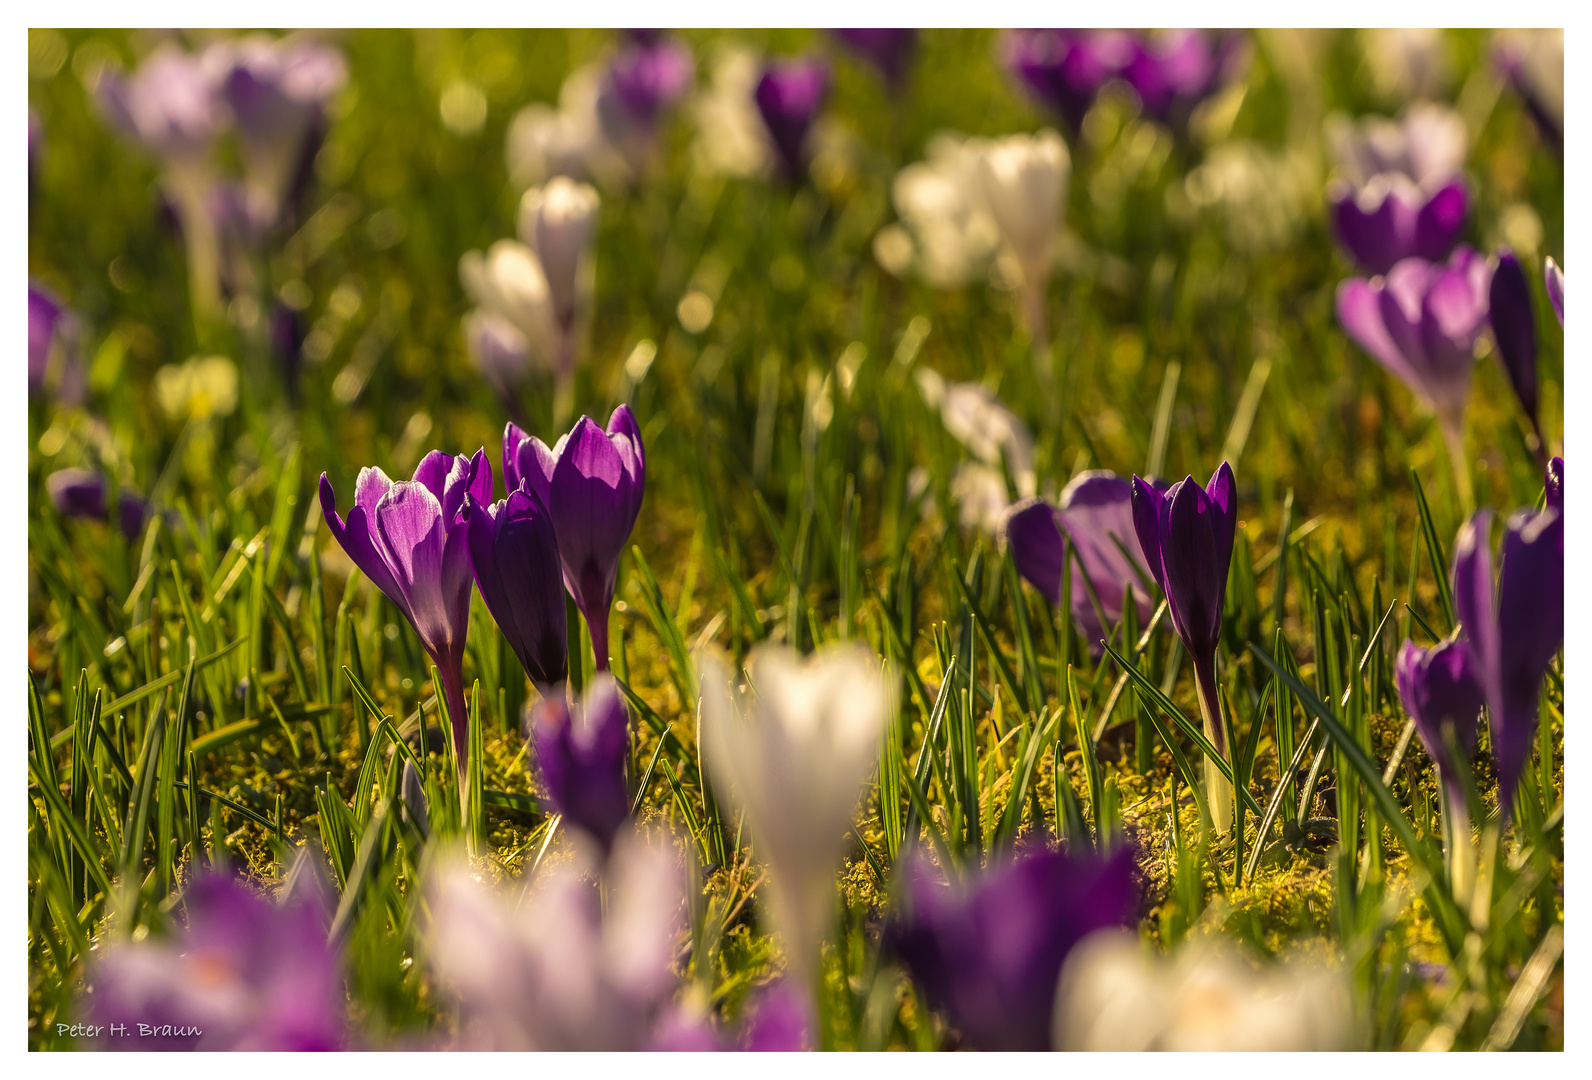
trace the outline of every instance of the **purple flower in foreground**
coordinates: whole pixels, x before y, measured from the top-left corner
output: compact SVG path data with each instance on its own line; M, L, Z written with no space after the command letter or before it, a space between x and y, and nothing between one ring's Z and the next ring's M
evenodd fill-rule
M1161 492L1137 475L1133 478L1132 509L1135 529L1145 560L1166 598L1173 627L1192 658L1205 735L1225 758L1229 753L1217 695L1216 656L1221 630L1223 604L1237 522L1235 481L1230 466L1224 460L1204 489L1190 476ZM1229 826L1231 785L1206 758L1206 777L1215 827L1222 832Z
M611 849L617 832L629 816L631 802L624 776L629 749L628 713L611 676L604 673L597 676L573 711L560 693L543 697L534 708L528 721L535 744L538 764L552 803L563 816L596 839L605 853Z
M685 891L679 853L671 845L626 832L601 870L606 887L606 904L593 877L598 868L577 859L543 872L532 892L519 903L519 888L504 896L483 883L462 861L446 867L432 882L428 956L440 982L460 1008L458 1043L461 1048L501 1050L636 1050L651 1047L659 1029L672 1021L670 1003L677 981L672 970L675 952L686 928Z
M462 671L473 577L463 513L468 495L479 503L489 501L493 487L491 467L480 449L470 458L432 451L420 462L411 481L393 482L380 468L362 468L356 482L354 503L345 522L337 513L334 489L323 472L318 493L327 526L349 557L408 619L437 668L447 699L459 769L467 767L467 720Z
M1550 460L1546 470L1545 481L1545 500L1547 506L1563 513L1564 485L1564 458L1556 456Z
M917 42L917 30L909 28L862 28L858 29L835 29L830 32L850 50L867 61L877 70L892 89L897 89L901 86Z
M1488 314L1489 272L1484 258L1463 244L1446 263L1434 263L1414 257L1399 262L1384 278L1350 279L1340 284L1336 302L1338 318L1347 333L1379 363L1402 380L1435 410L1455 453L1469 390L1475 340L1485 327Z
M1132 34L1119 30L1023 29L1010 31L1001 39L1001 58L1008 70L1025 84L1040 102L1061 115L1076 134L1100 89L1131 61L1135 46Z
M1508 817L1519 776L1529 757L1536 726L1541 682L1564 639L1564 520L1561 510L1551 507L1539 513L1520 511L1509 519L1502 549L1502 566L1495 589L1488 535L1492 511L1481 510L1459 530L1454 557L1454 604L1488 708L1491 737L1498 775L1500 812Z
M1101 625L1085 583L1085 573L1110 624L1121 621L1124 591L1131 586L1141 627L1150 619L1154 605L1142 581L1153 578L1144 559L1135 534L1129 481L1104 470L1081 473L1063 490L1059 509L1039 498L1015 503L1007 512L1003 527L1018 572L1053 605L1062 602L1062 574L1068 563L1066 542L1075 544L1080 559L1072 564L1071 612L1086 640L1094 650L1109 628ZM1164 482L1154 481L1155 487L1164 489Z
M535 493L523 486L511 490L506 500L485 506L466 495L466 523L469 560L482 598L529 677L546 696L567 676L566 612L556 538L549 513Z
M62 516L107 521L107 481L102 474L74 468L55 471L46 478L46 487L51 503ZM142 531L147 513L146 502L133 492L123 490L118 493L118 526L128 538L137 537Z
M606 432L585 416L551 449L510 422L505 429L503 459L506 483L511 491L526 483L550 512L559 550L565 585L588 624L598 670L608 669L608 617L616 581L619 560L639 513L645 487L645 456L640 431L628 406L621 405L611 415Z
M1561 268L1557 266L1553 259L1550 257L1545 260L1544 275L1546 288L1557 318L1562 327L1564 323L1564 274Z
M339 957L327 940L329 914L323 890L311 865L301 856L281 907L270 903L239 880L219 875L202 877L189 886L182 900L187 922L171 938L108 946L89 969L83 1007L91 1024L125 1026L126 1034L106 1038L103 1045L110 1049L185 1050L322 1051L340 1049L344 1041L345 994Z
M1059 851L1043 851L990 871L969 888L957 891L938 882L921 857L910 873L911 916L889 932L894 948L934 1007L944 1010L969 1046L988 1051L1033 1051L1049 1049L1053 1006L1060 970L1071 948L1093 931L1127 923L1136 906L1133 849L1125 846L1106 858L1071 856Z
M1396 659L1395 680L1404 709L1416 723L1417 730L1447 789L1453 814L1465 815L1465 797L1459 774L1467 762L1456 760L1449 744L1468 757L1475 749L1483 694L1470 651L1463 642L1453 641L1425 650L1406 638Z
M1498 351L1499 359L1537 438L1539 451L1546 451L1538 419L1537 346L1535 321L1529 286L1524 271L1512 251L1506 247L1499 250L1489 289L1489 319Z
M810 128L828 94L830 78L827 66L818 58L800 58L795 60L773 62L765 68L754 92L754 99L787 177L795 182L805 173L804 145Z

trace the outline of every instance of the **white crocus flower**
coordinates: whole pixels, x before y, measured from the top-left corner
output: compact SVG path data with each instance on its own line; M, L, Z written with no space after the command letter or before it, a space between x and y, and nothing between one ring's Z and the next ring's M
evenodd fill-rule
M427 951L432 969L460 1009L459 1042L466 1048L499 1050L644 1050L657 1022L667 1011L676 984L672 959L686 926L682 864L673 844L621 834L604 872L608 900L603 904L592 878L596 868L578 861L549 870L519 904L517 887L504 894L481 882L463 861L443 863L431 884Z
M557 358L557 328L551 291L540 262L530 247L513 240L502 240L494 244L484 256L478 251L467 252L460 260L460 278L464 289L479 307L504 319L518 329L530 344L533 352L543 363L552 366Z
M948 432L997 475L1004 454L1021 497L1031 497L1036 492L1036 476L1033 461L1033 439L1025 424L988 388L973 382L948 383L936 372L927 367L917 369L915 377L926 403L939 412Z
M598 193L592 186L559 175L543 186L524 192L519 209L518 230L521 240L534 250L540 262L552 300L554 316L565 346L570 347L584 290L583 274L589 272L600 204Z
M1057 1050L1278 1051L1339 1050L1351 1048L1353 1031L1347 986L1339 970L1301 955L1261 969L1218 944L1185 945L1177 959L1169 961L1151 953L1133 932L1114 930L1093 934L1073 950L1060 976L1052 1032L1053 1045Z
M702 656L699 737L705 762L721 796L744 811L755 842L755 853L770 869L773 919L784 940L793 975L812 987L820 949L834 916L836 869L859 796L879 754L881 733L891 706L891 692L871 654L857 646L831 646L805 661L788 648L765 645L753 651L747 669L750 685L738 694L728 669L713 655Z
M987 265L1002 241L999 229L986 208L980 177L980 158L986 142L942 132L929 141L927 160L902 168L891 185L894 205L912 240L919 272L930 285L939 288L957 288L987 271Z
M533 103L522 108L511 121L506 140L505 159L512 183L525 189L559 175L593 178L608 188L620 187L632 180L632 166L606 136L600 113L603 66L593 63L575 69L561 86L557 108L544 103Z
M1024 314L1037 341L1044 338L1044 296L1070 174L1070 158L1065 144L1055 131L1047 129L1033 136L1018 134L991 141L981 156L981 184L987 208L1020 272Z

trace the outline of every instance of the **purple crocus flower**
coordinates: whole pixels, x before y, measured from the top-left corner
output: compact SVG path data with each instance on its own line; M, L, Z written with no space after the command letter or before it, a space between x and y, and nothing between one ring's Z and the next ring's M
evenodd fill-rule
M1395 664L1395 680L1399 695L1443 781L1455 815L1465 813L1465 796L1459 773L1467 764L1454 758L1448 743L1451 736L1457 749L1468 756L1475 749L1483 694L1472 655L1464 643L1454 640L1426 650L1405 639Z
M1454 604L1488 708L1489 724L1499 780L1499 809L1508 816L1519 777L1528 759L1536 726L1540 684L1564 638L1564 520L1561 510L1550 507L1539 513L1520 511L1509 520L1502 548L1502 569L1495 589L1488 537L1492 511L1483 508L1462 527L1456 540L1454 562Z
M1539 452L1545 452L1545 444L1538 419L1537 346L1535 322L1529 286L1523 269L1511 250L1506 247L1499 250L1489 289L1489 318L1500 360L1537 439Z
M1154 607L1143 582L1152 577L1135 538L1130 483L1110 471L1082 472L1064 488L1059 509L1042 499L1028 499L1011 506L1002 525L1018 572L1053 605L1061 602L1063 572L1067 562L1066 542L1077 547L1079 561L1072 564L1071 611L1081 631L1094 650L1109 628L1101 625L1085 584L1086 572L1109 622L1120 622L1124 590L1132 587L1141 627L1150 618Z
M205 63L200 57L169 46L157 50L130 77L113 70L105 72L97 85L98 101L108 117L121 131L167 161L184 161L203 157L229 119L214 65Z
M830 74L824 62L816 57L769 63L755 88L754 99L782 164L786 176L794 181L802 176L805 170L804 145L810 128L829 92Z
M563 570L564 583L589 626L598 670L608 669L607 626L620 558L640 510L645 487L645 456L640 431L628 406L621 405L611 415L606 432L585 416L551 449L510 422L505 429L503 458L505 479L511 491L525 484L550 512Z
M1470 206L1470 193L1462 175L1467 139L1463 121L1452 110L1429 104L1412 106L1398 123L1375 117L1334 131L1339 170L1327 192L1334 229L1341 244L1365 272L1385 275L1399 261L1412 256L1435 261L1449 256L1464 229Z
M30 395L48 388L62 404L80 405L86 395L86 383L80 358L77 351L77 319L52 292L40 285L30 283L28 290L28 385ZM52 374L51 361L59 349L60 358L59 370Z
M1564 462L1562 457L1556 456L1550 460L1546 470L1545 483L1545 500L1547 506L1563 512L1564 486Z
M106 493L108 483L102 474L81 469L70 468L54 472L45 479L46 487L51 503L62 516L107 521ZM142 531L147 512L146 502L133 492L123 490L118 493L118 525L128 538L136 538Z
M644 37L632 35L609 62L606 81L632 118L650 127L662 112L682 99L692 85L694 66L691 50L682 42L660 34Z
M1557 318L1562 327L1564 323L1564 275L1562 270L1551 257L1545 259L1544 275L1546 288Z
M462 671L473 577L464 511L467 496L482 504L490 499L493 484L491 467L481 449L472 458L432 451L419 463L412 480L393 482L380 468L362 468L357 478L354 502L346 521L337 514L335 492L325 472L318 491L326 523L348 556L409 620L438 670L447 699L459 769L467 767L467 718Z
M1228 755L1217 690L1216 655L1220 637L1224 598L1236 528L1236 485L1230 465L1224 460L1204 489L1190 475L1162 492L1136 475L1132 483L1132 510L1135 529L1146 562L1166 598L1173 627L1192 658L1205 735L1224 758ZM1223 832L1229 825L1231 785L1207 758L1206 776L1215 828Z
M1133 52L1122 73L1135 91L1148 115L1183 132L1194 108L1230 81L1248 57L1242 33L1181 29L1155 34L1139 33L1134 35Z
M104 1048L135 1050L190 1050L323 1051L340 1049L345 1041L345 996L340 957L327 940L329 915L324 893L309 865L301 860L282 906L273 905L237 879L221 875L203 876L189 886L182 899L187 921L171 938L108 946L89 969L83 1004L88 1021L106 1028L118 1024L117 1035L104 1038Z
M894 91L901 86L916 45L917 30L909 28L864 28L860 29L835 29L831 32L842 44L872 65Z
M488 608L530 678L545 695L566 677L568 665L564 598L556 538L549 513L536 494L523 485L511 491L506 499L486 507L466 495L466 522L469 556L476 584Z
M1134 40L1128 32L1117 30L1027 29L1009 31L1002 39L1000 49L1004 65L1043 104L1058 113L1076 133L1100 89L1111 79L1119 75L1134 55Z
M551 799L558 811L597 840L604 852L611 850L617 832L629 816L631 800L625 784L625 769L629 748L628 713L611 676L602 672L593 682L580 702L572 711L561 695L546 696L533 708L530 720L539 766Z
M919 855L910 877L911 916L889 932L895 950L935 1008L943 1009L969 1046L985 1051L1036 1051L1049 1049L1052 1014L1059 973L1070 950L1090 932L1127 923L1136 906L1133 848L1125 845L1104 859L1045 850L988 872L967 890L956 890L941 884Z
M1402 380L1436 411L1452 450L1458 439L1470 384L1474 342L1487 323L1489 274L1485 258L1462 244L1445 265L1411 257L1396 264L1385 278L1351 279L1340 284L1337 294L1337 317L1349 335L1376 360Z

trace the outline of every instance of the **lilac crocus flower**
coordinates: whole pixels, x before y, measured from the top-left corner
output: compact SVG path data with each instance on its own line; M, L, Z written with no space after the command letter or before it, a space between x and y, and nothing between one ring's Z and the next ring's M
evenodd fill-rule
M1182 29L1153 34L1141 33L1134 35L1133 53L1123 69L1123 75L1135 91L1148 115L1180 132L1185 132L1190 115L1199 104L1232 80L1247 59L1246 41L1241 33Z
M62 516L107 521L107 481L102 474L81 469L70 468L54 472L45 479L46 487L51 503ZM123 490L118 493L118 525L127 538L136 538L142 531L147 513L146 502L133 492Z
M1124 591L1131 587L1141 627L1150 619L1154 605L1142 581L1153 579L1135 536L1130 482L1107 470L1080 473L1063 490L1059 509L1042 499L1026 499L1007 510L1002 530L1011 547L1017 571L1053 605L1061 602L1063 573L1067 565L1067 541L1076 546L1079 558L1071 567L1071 612L1085 638L1096 651L1109 628L1101 625L1085 583L1086 573L1109 623L1121 621ZM1164 490L1164 481L1152 481Z
M856 29L835 29L831 32L842 44L872 65L892 90L900 89L917 43L917 30L909 28L860 28Z
M1499 250L1489 289L1489 319L1501 364L1532 427L1539 453L1545 453L1546 448L1538 418L1537 345L1535 321L1529 286L1523 269L1512 251L1506 247Z
M1001 40L1001 57L1008 70L1025 85L1039 101L1063 117L1076 134L1101 88L1111 79L1118 76L1134 56L1134 40L1128 32L1117 30L1030 29L1009 31Z
M1404 708L1416 724L1417 731L1444 784L1453 814L1464 814L1465 796L1459 773L1467 764L1454 758L1448 740L1465 756L1475 751L1483 694L1471 652L1463 642L1451 641L1425 650L1406 638L1396 659L1395 681Z
M345 1041L345 996L340 957L327 940L329 913L324 893L308 863L301 859L282 906L273 905L238 879L220 875L203 876L187 888L182 906L187 921L171 938L107 946L89 969L83 1005L88 1021L99 1026L123 1025L101 1044L108 1049L181 1050L323 1051L340 1049Z
M598 675L573 711L561 695L545 696L534 708L529 719L543 782L557 811L596 840L605 853L611 850L616 834L629 816L631 800L625 784L625 767L629 750L628 712L611 676L605 673Z
M1485 327L1488 313L1489 272L1484 258L1462 244L1445 265L1411 257L1396 264L1385 278L1351 279L1340 284L1336 302L1338 319L1350 336L1387 370L1399 377L1436 412L1457 467L1464 457L1459 441L1473 363L1473 343Z
M42 286L30 283L28 290L28 385L30 395L42 390L50 390L63 404L76 405L82 403L86 395L86 380L77 347L78 327L76 316L50 291ZM59 365L52 370L52 359L59 356Z
M640 510L645 487L645 455L640 431L628 406L621 405L611 415L606 432L585 416L551 449L510 422L505 429L503 458L505 479L511 490L526 483L550 512L563 570L564 583L588 624L598 670L608 669L608 620L620 558Z
M691 50L682 42L660 34L640 36L632 34L610 61L607 73L607 84L630 116L650 128L664 111L681 100L690 89L695 74Z
M1483 508L1462 527L1456 540L1454 560L1454 604L1488 708L1490 732L1499 780L1499 808L1508 817L1518 779L1528 759L1536 725L1540 684L1564 638L1564 518L1561 510L1550 507L1539 513L1520 511L1509 519L1502 549L1502 567L1495 589L1488 536L1492 512Z
M536 493L523 485L509 492L507 499L484 507L468 494L465 500L468 553L475 581L483 599L528 676L546 696L567 676L566 614L556 536L549 513Z
M919 856L910 877L911 916L888 931L893 947L933 1006L943 1010L969 1046L985 1051L1033 1051L1049 1049L1053 1005L1060 972L1070 950L1090 932L1127 923L1137 904L1132 847L1124 846L1104 859L1045 850L988 872L966 890L947 888Z
M357 477L354 502L346 521L337 514L335 493L327 475L323 472L318 493L327 526L354 564L392 601L410 622L437 669L446 694L459 770L466 769L468 723L462 673L473 576L464 517L467 496L482 504L492 496L492 471L482 449L470 458L431 451L418 465L412 480L393 482L380 468L363 468Z
M1162 492L1136 475L1132 485L1132 510L1135 529L1146 562L1166 598L1173 627L1192 659L1205 735L1224 758L1229 755L1217 690L1216 656L1221 630L1224 598L1236 528L1236 484L1230 466L1224 460L1204 489L1190 475ZM1232 786L1207 757L1205 771L1214 824L1220 832L1230 827Z
M1564 486L1564 458L1556 456L1550 460L1546 470L1545 481L1545 500L1547 506L1563 512Z
M1340 242L1361 268L1370 274L1387 274L1398 261L1412 256L1437 261L1449 255L1465 227L1471 197L1461 171L1468 141L1463 122L1454 111L1434 104L1413 105L1397 124L1379 117L1330 130L1340 168L1327 190L1334 230Z
M1556 316L1562 327L1564 323L1564 274L1561 268L1550 257L1545 260L1544 273L1545 285Z
M787 61L777 61L766 66L754 92L754 100L782 164L786 177L794 182L804 175L806 160L804 146L810 128L829 92L830 74L824 62L817 58L800 58Z

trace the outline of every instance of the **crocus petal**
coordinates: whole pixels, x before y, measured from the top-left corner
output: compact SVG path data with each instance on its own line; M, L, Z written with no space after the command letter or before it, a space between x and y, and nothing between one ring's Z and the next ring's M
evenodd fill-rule
M439 450L434 450L427 453L417 466L413 475L413 482L422 484L437 500L439 504L443 504L450 474L455 466L455 456Z
M393 572L394 581L404 600L402 605L426 648L435 657L449 654L454 634L443 586L447 535L443 521L441 503L425 484L415 480L396 483L378 504L374 515L377 535Z
M610 675L600 673L573 714L560 695L543 698L533 711L531 720L539 767L551 798L558 811L597 840L605 851L611 848L619 828L628 817L631 800L624 783L624 768L629 747L627 711Z
M607 428L609 436L631 476L638 496L643 490L645 478L645 452L640 430L628 405L620 405L612 412Z
M1475 662L1475 668L1491 707L1501 700L1501 688L1498 677L1501 661L1501 649L1489 538L1491 511L1483 508L1461 527L1455 542L1453 580L1454 607Z
M1537 348L1535 322L1528 282L1519 261L1507 247L1498 252L1498 263L1493 273L1489 293L1489 317L1500 360L1522 407L1534 425L1537 412Z
M1107 618L1115 622L1121 618L1121 603L1125 589L1132 587L1141 624L1151 615L1150 597L1142 580L1152 577L1141 556L1135 533L1130 483L1115 474L1104 470L1078 474L1063 491L1058 521L1077 549L1082 573L1075 566L1073 588L1074 612L1082 621L1098 622L1081 580L1085 573L1094 587ZM1091 644L1098 649L1097 636L1098 628L1090 635ZM1082 607L1087 607L1089 618L1083 618Z
M1219 560L1222 547L1220 533L1225 527L1225 514L1190 477L1181 484L1162 512L1163 550L1169 607L1175 626L1191 654L1197 658L1213 655L1219 636L1228 564Z
M366 468L361 470L356 486L356 504L351 510L346 525L336 511L336 497L329 479L323 472L319 487L319 495L324 518L333 536L348 556L371 581L407 615L407 602L397 584L384 552L374 535L373 520L374 507L393 485L379 469Z
M1551 257L1546 259L1544 272L1546 288L1556 315L1562 327L1564 323L1564 274Z
M504 468L507 490L512 491L524 484L534 491L545 505L549 504L551 479L557 463L557 456L539 439L526 433L511 422L506 426L504 438Z
M584 613L606 610L611 600L620 555L631 531L639 505L631 477L620 454L606 433L588 418L582 416L559 455L549 488L549 506L553 515L567 587Z
M1131 498L1134 526L1141 551L1155 581L1164 593L1166 589L1165 573L1162 552L1161 514L1166 495L1137 475L1133 477Z
M1010 545L1016 570L1052 604L1059 604L1061 598L1062 574L1066 566L1066 551L1055 508L1043 500L1035 498L1022 501L1009 508L1002 522L1001 533Z
M516 488L505 502L486 508L469 496L466 521L471 564L484 601L531 679L544 688L562 681L567 673L567 647L564 596L555 535L550 515L532 492Z
M1458 777L1462 763L1454 760L1449 751L1447 731L1451 731L1459 749L1467 754L1473 751L1476 743L1479 717L1484 698L1471 652L1462 642L1451 642L1426 650L1406 639L1395 663L1395 682L1406 711L1414 721L1423 743L1454 797L1461 795Z
M1434 193L1419 210L1415 223L1414 250L1408 253L1432 260L1445 259L1453 249L1465 226L1469 208L1469 193L1463 180L1456 178Z
M1383 320L1379 290L1364 279L1349 279L1340 284L1337 294L1337 314L1340 323L1348 334L1378 362L1424 396L1424 390L1420 374L1410 365L1389 333Z
M1522 512L1510 519L1503 544L1498 603L1500 662L1497 685L1502 697L1492 711L1491 724L1499 777L1501 805L1508 807L1535 735L1541 681L1564 639L1564 518L1558 510L1548 509L1540 513Z

